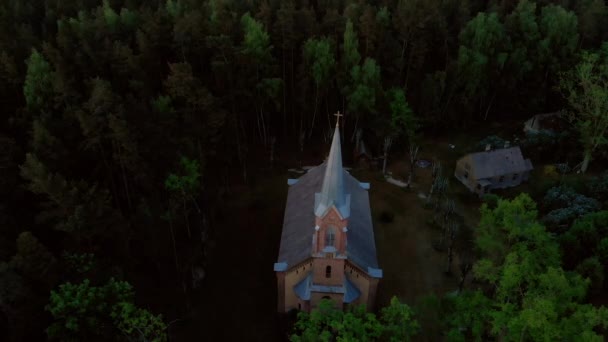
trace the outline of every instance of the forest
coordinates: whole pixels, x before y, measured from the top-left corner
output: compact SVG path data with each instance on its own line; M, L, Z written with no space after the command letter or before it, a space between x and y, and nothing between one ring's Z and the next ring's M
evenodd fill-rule
M0 1L0 339L6 341L145 341L236 340L244 320L268 323L246 334L250 340L451 340L572 340L599 341L608 336L608 279L608 187L608 66L608 6L604 0L12 0ZM267 179L293 167L321 163L331 140L337 110L342 113L345 150L352 148L357 135L362 135L372 150L390 163L420 144L457 132L477 131L527 120L534 114L566 110L567 124L559 136L541 136L526 140L523 150L543 162L554 156L571 169L566 182L537 184L537 193L491 196L476 204L480 217L474 239L473 283L453 296L429 296L423 309L395 299L372 315L359 308L343 314L323 305L317 313L278 318L272 267L279 243L281 214L270 219L253 214L265 206L283 208L285 196L277 203L264 203L265 194L254 192ZM253 245L263 240L274 247L260 258L267 263L242 272L262 278L258 298L242 303L209 282L220 282L224 265L211 255L247 257L261 252L250 246L242 252L228 243L215 248L221 236ZM231 313L230 307L265 305L258 318ZM222 326L214 326L205 320L222 309ZM244 221L238 237L229 223L239 218ZM276 224L272 234L258 226ZM254 205L241 202L256 196ZM237 275L225 281L241 282Z

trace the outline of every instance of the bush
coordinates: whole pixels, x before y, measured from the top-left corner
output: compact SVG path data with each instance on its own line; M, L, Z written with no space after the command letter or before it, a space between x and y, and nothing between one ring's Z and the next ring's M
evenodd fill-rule
M491 145L491 148L494 149L503 148L506 141L498 136L494 135L490 135L492 136L488 136L480 141L473 147L473 151L471 152L475 152L484 151L487 145Z
M590 195L600 201L604 202L608 200L608 170L602 174L602 175L598 177L594 177L587 185Z
M541 178L539 181L535 181L530 183L530 196L538 200L540 200L547 192L551 188L557 186L557 180L545 178Z
M584 278L589 278L591 282L591 287L593 292L599 291L603 288L604 278L604 267L598 259L597 257L591 257L586 259L577 266L576 271Z
M498 195L494 194L484 194L482 198L482 202L487 204L488 208L491 209L495 209L498 205L498 201L500 198Z
M550 189L545 196L542 203L544 208L548 212L543 219L546 224L554 231L559 227L570 225L574 220L587 214L599 210L600 206L596 200L578 193L568 186L562 186L560 187L554 187Z
M559 174L555 165L545 165L543 168L543 176L551 178L556 179L559 177Z

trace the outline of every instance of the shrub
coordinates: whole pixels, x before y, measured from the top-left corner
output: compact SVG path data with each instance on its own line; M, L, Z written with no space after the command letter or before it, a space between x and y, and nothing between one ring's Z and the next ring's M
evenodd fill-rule
M604 267L598 259L597 257L591 257L586 259L577 266L576 271L584 278L590 278L591 282L592 289L594 292L602 289L604 281Z
M556 186L557 184L557 180L546 178L542 178L538 181L535 181L530 183L530 196L536 199L540 199L546 194L549 189Z
M492 149L503 148L506 141L498 136L494 135L491 135L486 137L480 141L473 147L473 151L472 152L484 151L487 145L490 144Z
M545 165L543 168L543 176L555 179L559 177L559 174L555 165Z
M543 200L543 206L548 213L543 219L546 224L555 231L559 227L570 225L574 220L587 214L599 210L600 206L597 200L578 193L568 186L550 188Z
M608 171L605 171L602 175L598 177L594 177L587 185L589 193L591 194L591 196L603 202L608 200Z
M482 198L483 203L486 203L489 209L493 209L497 207L498 203L498 201L500 198L498 195L494 194L484 194Z

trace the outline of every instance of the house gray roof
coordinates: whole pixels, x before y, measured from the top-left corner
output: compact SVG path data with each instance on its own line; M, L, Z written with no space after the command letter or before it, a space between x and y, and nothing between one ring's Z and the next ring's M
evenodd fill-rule
M471 167L474 171L475 179L482 179L509 174L526 172L532 170L532 162L528 159L524 159L519 147L518 146L507 148L473 153L469 155L472 164Z
M315 194L322 190L324 177L327 172L328 160L322 164L309 170L306 174L300 177L296 183L290 186L288 192L278 259L277 264L286 263L288 269L312 256L312 242L315 224L315 214L314 210ZM343 180L344 192L350 194L350 213L347 236L347 258L363 270L368 270L368 267L378 268L368 191L360 186L359 181L352 176L348 172L341 168L341 176Z
M542 130L554 131L559 126L560 122L560 118L565 116L565 110L559 110L559 111L548 113L537 114L533 116L524 123L524 132L529 132L533 133Z
M326 162L326 166L321 191L315 195L315 201L314 206L315 214L320 217L324 215L327 210L333 206L337 208L343 218L349 217L349 197L345 194L343 174L339 126L336 125L330 150L329 156Z

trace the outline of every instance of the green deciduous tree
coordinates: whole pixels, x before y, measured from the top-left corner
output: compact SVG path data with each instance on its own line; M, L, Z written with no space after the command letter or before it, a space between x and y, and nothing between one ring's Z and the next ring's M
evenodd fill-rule
M351 70L359 64L361 57L358 48L358 38L353 26L352 20L347 20L343 38L341 67L340 80L340 86L343 96L347 96L352 87Z
M189 219L188 220L189 207L186 203L193 203L198 207L196 200L197 192L200 188L200 172L198 160L191 160L183 156L180 160L180 165L183 171L182 175L171 173L166 179L164 184L166 189L177 198L174 198L183 205L182 208L185 223L189 237L191 237L191 233Z
M380 321L382 325L383 335L387 341L395 342L400 341L409 341L419 332L420 328L419 324L415 319L413 310L406 304L400 302L398 298L392 296L389 306L385 307L381 309Z
M244 53L254 58L260 64L267 62L270 57L271 48L269 35L261 23L258 22L247 13L241 17L241 22L244 32L244 38L243 45Z
M572 226L564 233L559 236L559 241L561 245L564 256L564 264L569 268L575 268L589 258L596 258L603 267L603 271L608 272L608 211L599 211L594 213L590 213L576 220Z
M465 291L456 296L448 297L448 302L451 307L452 313L447 315L444 319L448 326L447 336L449 341L465 341L465 336L469 337L475 341L483 341L488 327L488 323L491 317L492 300L484 295L481 291ZM462 335L465 328L467 335Z
M580 62L570 71L561 75L560 88L571 109L570 117L578 132L583 150L582 172L586 171L594 153L601 147L608 145L608 43L601 53L583 52Z
M375 341L379 340L394 341L408 341L419 332L419 326L410 307L400 302L397 298L393 297L389 305L381 310L379 318L372 313L367 312L364 305L356 306L345 312L335 307L335 303L329 300L321 300L318 307L314 309L309 313L300 312L295 327L296 332L291 337L291 341Z
M505 67L505 72L499 81L508 91L528 97L531 103L525 103L524 105L534 108L544 101L544 95L538 93L541 68L539 57L539 50L540 32L536 10L536 3L524 0L519 2L514 10L505 19L505 29L508 36L510 52ZM539 94L534 96L531 94Z
M578 274L562 270L556 240L537 221L536 205L525 193L510 201L500 199L495 209L489 209L484 203L482 210L477 245L484 256L474 265L474 273L476 278L485 282L490 286L485 293L479 292L472 295L476 300L455 300L455 308L448 320L454 328L449 335L455 340L464 340L463 332L469 333L478 340L483 339L486 334L505 341L573 339L583 336L589 340L597 340L601 337L593 330L599 327L608 327L608 308L582 304L589 282ZM595 317L583 323L582 319L591 315Z
M552 4L542 7L539 23L539 27L541 34L541 39L539 43L539 55L540 59L539 63L545 68L545 80L550 74L554 77L565 68L570 66L574 59L579 40L579 36L577 28L578 22L576 15L560 6Z
M352 89L347 98L348 102L348 110L356 115L355 133L358 125L358 120L367 114L371 114L376 112L376 104L377 94L381 89L381 79L380 66L378 66L375 60L371 58L366 58L363 65L353 67L351 71L351 77L353 81Z
M134 299L134 288L126 281L117 281L112 278L105 284L101 286L93 286L87 278L80 284L65 283L59 286L58 290L51 291L50 301L46 308L56 320L47 330L48 338L53 341L59 340L64 341L88 340L96 338L104 338L121 341L139 340L159 342L166 341L166 325L163 321L161 315L155 316L147 310L136 307L133 303Z
M332 78L336 63L332 47L333 43L329 38L321 38L319 39L310 39L305 43L303 52L313 79L315 83L315 99L314 110L308 137L312 136L319 100L319 94Z
M361 57L358 48L359 43L357 33L355 32L353 24L351 20L347 20L343 37L342 58L342 68L348 73L350 73L350 70L355 66L359 64Z
M458 65L459 73L464 89L463 100L465 104L471 105L478 104L480 113L485 107L484 120L486 120L498 90L493 85L498 82L503 69L508 58L507 38L504 27L496 13L488 14L481 12L467 24L459 36L460 44L458 56Z
M253 100L256 104L257 120L257 125L260 138L265 145L269 144L270 136L269 131L270 119L264 108L264 104L270 99L275 101L279 91L273 92L272 87L268 87L269 84L277 84L276 80L272 80L270 67L273 61L271 53L273 47L270 43L270 36L262 24L254 19L247 13L240 18L244 33L244 38L242 48L244 53L249 59L248 63L255 71L254 85L255 93L252 94Z
M405 92L399 88L394 88L388 91L390 99L389 105L391 110L391 128L396 135L402 137L406 137L412 144L416 140L415 133L419 127L419 123L406 99Z

